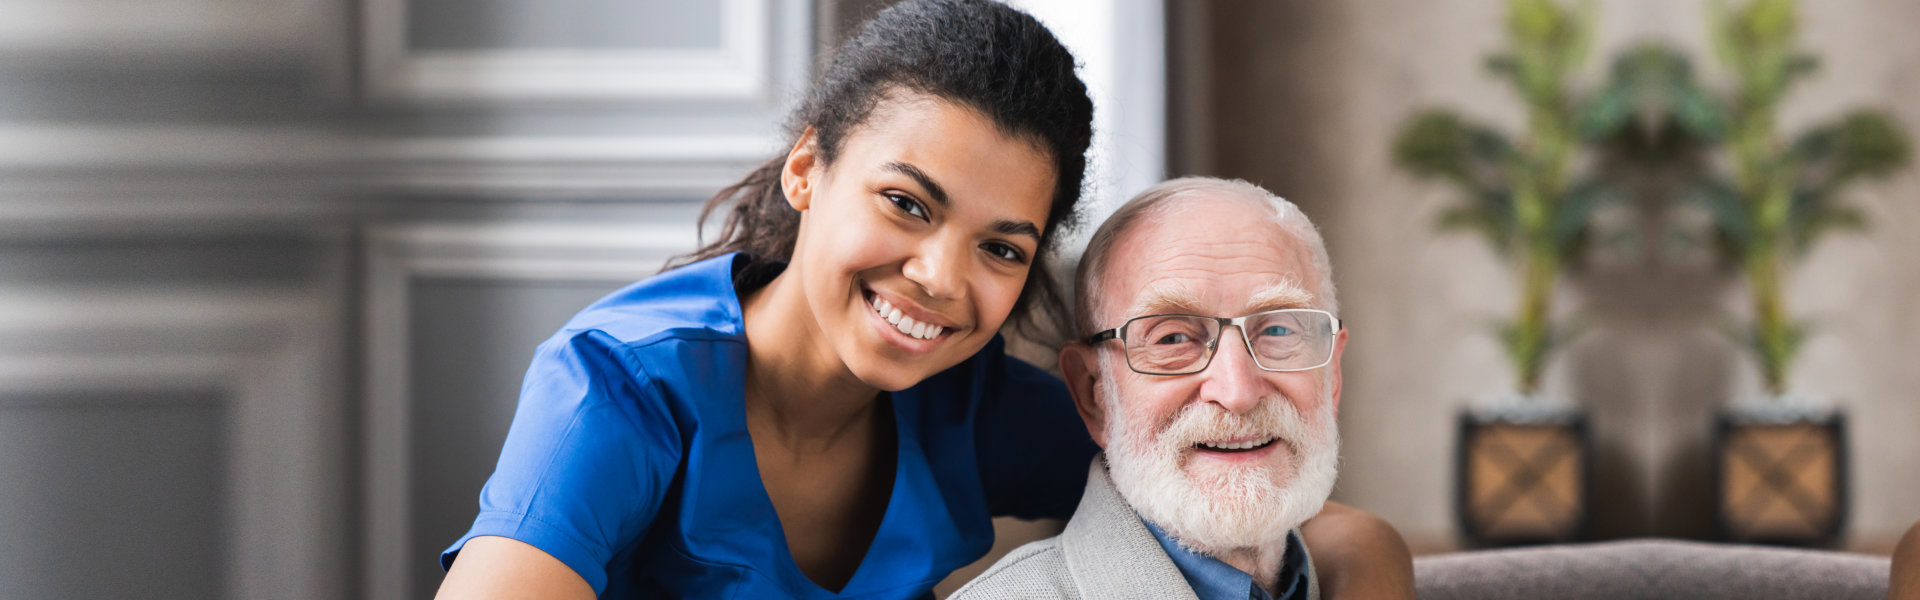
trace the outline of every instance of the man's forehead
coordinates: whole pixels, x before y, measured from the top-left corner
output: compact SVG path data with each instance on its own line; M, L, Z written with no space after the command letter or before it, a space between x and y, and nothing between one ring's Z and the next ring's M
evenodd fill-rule
M1099 283L1106 298L1099 303L1103 321L1149 314L1176 312L1230 316L1261 310L1318 306L1315 296L1320 278L1315 274L1309 248L1278 222L1280 215L1269 202L1240 198L1202 197L1182 200L1179 204L1136 222L1113 241Z
M1126 254L1128 250L1145 250L1150 257L1160 255L1166 250L1199 249L1216 245L1236 245L1259 246L1259 254L1290 255L1305 250L1282 224L1283 214L1268 200L1214 196L1201 196L1181 199L1153 209L1151 214L1132 223L1116 238L1113 248L1115 254ZM1240 253L1254 252L1255 248L1246 247Z
M1131 303L1126 306L1127 316L1168 313L1190 313L1217 316L1236 316L1240 314L1288 308L1310 308L1318 305L1316 296L1302 281L1300 277L1290 274L1268 274L1252 276L1229 284L1216 280L1172 277L1150 280L1133 294Z
M1129 278L1134 288L1144 289L1155 281L1188 279L1195 281L1229 277L1250 287L1274 286L1286 280L1314 282L1311 253L1304 243L1270 218L1252 220L1222 221L1206 219L1195 213L1181 215L1139 223L1116 241L1109 253L1107 271L1102 277L1110 284Z

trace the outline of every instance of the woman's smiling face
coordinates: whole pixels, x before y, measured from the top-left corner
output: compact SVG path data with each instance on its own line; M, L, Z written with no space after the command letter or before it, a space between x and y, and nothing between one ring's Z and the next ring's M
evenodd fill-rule
M782 179L789 201L804 214L788 274L798 274L821 340L856 378L878 389L903 390L974 355L989 341L1009 316L1037 255L1057 178L1052 161L1032 143L1006 135L985 114L926 95L897 93L886 98L864 124L850 131L831 165L820 162L810 130L790 154Z

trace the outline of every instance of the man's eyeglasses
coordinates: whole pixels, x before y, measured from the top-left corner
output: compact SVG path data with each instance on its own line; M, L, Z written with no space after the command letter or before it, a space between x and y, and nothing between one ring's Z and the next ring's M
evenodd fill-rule
M1257 313L1231 319L1187 314L1166 314L1135 317L1116 328L1098 332L1085 340L1090 345L1113 339L1122 340L1129 367L1135 372L1151 375L1183 375L1205 370L1216 352L1221 333L1227 326L1237 326L1257 366L1263 370L1280 372L1310 370L1324 366L1331 361L1337 333L1344 325L1329 312L1315 309L1283 309Z

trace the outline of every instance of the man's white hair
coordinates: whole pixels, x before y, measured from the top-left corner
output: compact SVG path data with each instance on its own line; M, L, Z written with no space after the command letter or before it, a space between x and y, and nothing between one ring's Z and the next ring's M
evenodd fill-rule
M1081 337L1117 324L1103 322L1099 300L1106 297L1102 281L1110 252L1117 241L1141 219L1163 217L1179 206L1180 200L1213 199L1237 199L1256 203L1273 210L1275 223L1311 254L1309 262L1319 278L1319 288L1316 307L1338 315L1338 305L1330 261L1324 242L1316 227L1296 205L1246 181L1193 176L1169 180L1148 188L1117 209L1094 233L1076 270L1074 292L1075 323Z

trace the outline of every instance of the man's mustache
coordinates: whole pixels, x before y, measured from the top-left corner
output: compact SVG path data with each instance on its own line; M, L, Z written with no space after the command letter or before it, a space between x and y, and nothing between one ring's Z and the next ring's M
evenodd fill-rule
M1263 398L1252 412L1236 415L1209 403L1194 403L1183 407L1159 429L1156 445L1163 451L1178 452L1201 443L1252 437L1277 438L1276 443L1284 443L1297 455L1302 446L1314 433L1314 425L1306 420L1292 403L1281 397Z

